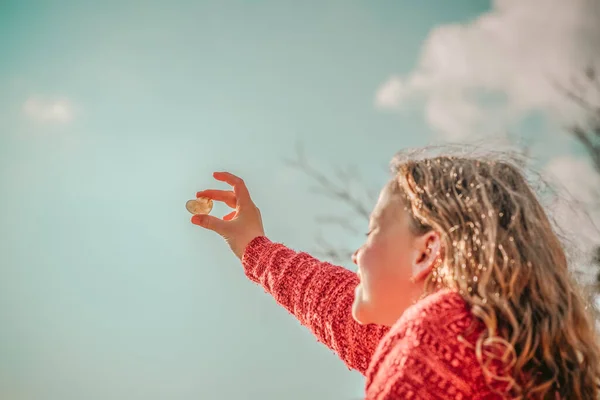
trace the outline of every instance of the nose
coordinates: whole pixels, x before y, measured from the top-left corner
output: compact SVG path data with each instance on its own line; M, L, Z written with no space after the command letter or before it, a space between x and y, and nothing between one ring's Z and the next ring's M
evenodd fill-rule
M352 255L352 261L356 266L357 264L357 259L358 253L360 249L357 249Z

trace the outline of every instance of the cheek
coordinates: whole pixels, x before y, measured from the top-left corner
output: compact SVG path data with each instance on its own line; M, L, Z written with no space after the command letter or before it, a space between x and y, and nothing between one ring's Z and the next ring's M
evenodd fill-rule
M377 245L366 246L358 255L357 260L361 274L360 283L356 288L352 311L354 319L362 324L371 323L390 326L395 322L410 303L409 299L411 291L410 276L403 271L402 265L403 263L400 248L393 252L385 251Z
M373 284L382 279L391 272L392 269L390 265L389 254L386 254L385 247L375 243L365 247L358 260L358 264L362 275L369 284Z
M396 294L409 282L411 274L411 268L408 255L408 250L396 245L394 248L393 245L381 241L372 243L366 246L358 256L357 262L361 273L361 281L364 289L370 297L389 296L393 293Z
M365 277L374 273L376 273L376 267L379 263L379 259L378 254L377 247L370 244L366 244L357 255L357 264L362 275Z

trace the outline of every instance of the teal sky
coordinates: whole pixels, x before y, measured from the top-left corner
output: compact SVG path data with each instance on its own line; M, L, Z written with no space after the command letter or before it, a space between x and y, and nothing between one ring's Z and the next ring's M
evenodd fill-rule
M416 64L421 46L431 28L445 23L467 21L490 7L487 1L373 1L254 1L88 2L72 1L51 2L0 1L0 173L0 398L15 400L289 399L352 399L363 394L363 377L349 370L258 287L249 282L222 239L191 224L184 204L199 189L224 186L211 180L214 170L228 170L243 177L262 212L268 237L302 251L314 249L315 215L337 211L340 206L309 193L310 182L297 172L284 168L282 160L294 156L294 143L301 140L312 163L322 169L355 163L373 188L378 188L387 177L382 168L401 147L424 145L433 138L417 106L402 113L379 112L373 106L374 92L392 73L406 73ZM25 102L33 96L68 100L75 110L70 123L37 122L22 112ZM351 248L360 244L360 237L331 239ZM222 216L227 210L219 204L215 211Z

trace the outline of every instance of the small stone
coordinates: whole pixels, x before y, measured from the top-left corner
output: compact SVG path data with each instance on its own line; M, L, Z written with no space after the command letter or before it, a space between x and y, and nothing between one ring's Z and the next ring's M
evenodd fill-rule
M213 207L213 203L212 199L202 197L198 197L200 198L189 200L186 203L186 208L190 213L195 215L202 214L209 214Z

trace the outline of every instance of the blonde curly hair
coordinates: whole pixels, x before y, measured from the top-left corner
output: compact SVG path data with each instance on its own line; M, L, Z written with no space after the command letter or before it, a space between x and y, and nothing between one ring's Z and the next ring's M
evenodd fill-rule
M477 321L485 327L473 346L477 357L494 390L519 399L555 399L558 394L562 398L587 400L599 398L600 351L593 318L588 312L586 296L571 275L565 251L548 216L524 175L520 163L497 154L483 157L453 156L418 157L414 152L397 153L392 163L394 178L391 183L406 200L406 209L411 212L414 232L420 234L434 229L442 235L443 263L427 279L425 284L426 294L442 288L458 290L469 305ZM493 368L499 362L502 368Z

